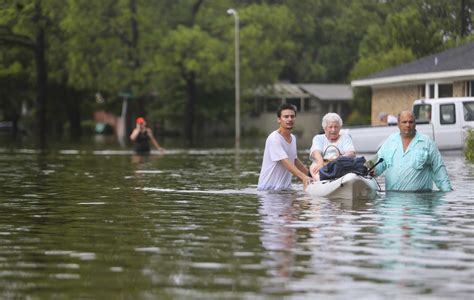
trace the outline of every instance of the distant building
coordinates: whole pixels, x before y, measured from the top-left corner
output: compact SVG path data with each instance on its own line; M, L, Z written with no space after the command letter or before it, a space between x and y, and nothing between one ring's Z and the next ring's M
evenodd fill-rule
M352 87L348 84L305 84L275 83L275 84L260 88L256 90L251 110L251 114L243 117L242 126L244 130L249 130L256 129L267 134L276 128L276 112L279 106L283 103L289 103L293 104L298 108L296 125L294 130L300 138L308 140L317 133L322 132L321 121L325 113L332 112L337 112L345 121L350 111L349 105L353 98Z
M402 110L410 110L414 100L422 98L432 98L455 97L474 96L474 41L467 44L447 50L443 52L432 55L373 74L365 78L355 80L350 83L354 87L370 87L372 90L372 106L371 113L372 125L378 125L382 123L378 117L381 112L397 115Z

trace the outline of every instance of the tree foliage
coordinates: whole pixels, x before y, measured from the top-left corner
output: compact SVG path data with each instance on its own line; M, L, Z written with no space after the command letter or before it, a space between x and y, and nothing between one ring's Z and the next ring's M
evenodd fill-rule
M55 115L53 127L62 128L65 122L69 122L71 129L77 127L81 119L88 119L96 106L94 94L99 93L106 99L105 107L115 113L120 113L120 92L127 92L133 94L129 115L145 114L180 132L191 141L201 127L210 122L219 122L232 129L234 110L234 18L225 13L229 7L236 9L239 14L241 91L244 98L258 86L281 80L296 82L343 83L459 44L472 38L474 1L410 0L381 1L375 0L289 0L285 1L185 0L105 0L101 1L21 0L0 0L0 109L5 120L22 120L20 109L24 102L38 113L45 109L44 117ZM365 118L370 110L366 91L356 92L354 120ZM43 64L39 59L41 53L45 54ZM80 135L80 130L76 129L72 135Z

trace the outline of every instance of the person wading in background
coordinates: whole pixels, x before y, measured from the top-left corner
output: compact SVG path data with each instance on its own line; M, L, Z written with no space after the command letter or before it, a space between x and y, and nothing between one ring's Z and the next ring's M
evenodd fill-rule
M155 138L151 129L146 126L146 120L142 117L138 117L136 120L136 128L131 132L130 138L135 144L135 152L138 154L148 154L150 151L150 141L154 146L157 150L161 151L165 150L159 144Z

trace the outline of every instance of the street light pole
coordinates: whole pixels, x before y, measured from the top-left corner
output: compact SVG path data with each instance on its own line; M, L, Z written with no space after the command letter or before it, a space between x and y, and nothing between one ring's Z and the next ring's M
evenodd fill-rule
M239 19L237 11L231 8L227 10L228 15L234 15L235 27L235 69L235 145L236 149L240 149L240 66L239 43Z

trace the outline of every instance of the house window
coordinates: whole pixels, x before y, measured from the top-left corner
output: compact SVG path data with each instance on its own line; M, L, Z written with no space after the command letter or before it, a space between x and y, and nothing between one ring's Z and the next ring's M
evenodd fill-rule
M427 97L425 98L435 98L434 89L435 85L433 84L428 84L427 87L428 85L427 92L428 90L428 95L426 95Z
M431 98L431 99L448 97L452 97L453 95L453 84L451 83L440 83L434 82L436 83L426 83L425 88L426 99L427 98Z
M253 102L253 108L251 112L252 116L257 116L264 112L265 107L264 106L264 100L262 99L254 99Z
M451 84L439 84L438 87L438 98L451 97L453 96L453 85Z
M474 95L474 81L466 81L466 89L465 96L468 97L473 97Z
M279 106L283 103L282 102L280 99L266 99L266 107L265 111L268 112L274 112L278 111Z
M317 106L318 104L316 99L311 98L307 98L304 103L305 103L304 108L305 112L313 111L317 111Z
M418 89L419 98L425 98L425 87L424 85L420 85L419 84Z
M428 98L435 98L435 84L430 84L429 87Z
M289 103L295 105L297 109L297 111L301 111L301 100L299 99L288 99L287 98L286 103Z
M456 122L455 113L455 105L453 104L448 104L444 105L440 105L440 123L444 125L453 124L457 123Z

